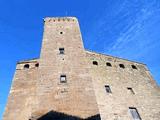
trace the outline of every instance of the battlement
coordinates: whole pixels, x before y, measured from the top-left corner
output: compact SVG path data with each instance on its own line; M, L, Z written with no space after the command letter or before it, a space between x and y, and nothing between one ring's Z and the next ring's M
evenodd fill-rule
M76 17L46 17L45 19L44 17L44 22L73 22L78 21Z

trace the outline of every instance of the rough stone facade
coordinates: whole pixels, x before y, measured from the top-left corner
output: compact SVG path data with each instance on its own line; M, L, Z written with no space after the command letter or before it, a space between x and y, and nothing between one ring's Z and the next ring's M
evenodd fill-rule
M156 84L147 68L144 64L106 55L88 51L84 49L78 21L75 17L66 17L62 18L48 18L44 19L44 31L43 40L40 58L26 61L22 61L17 64L16 70L3 118L3 120L80 120L84 119L87 120L137 120L139 119L134 119L129 110L130 107L134 108L138 111L139 117L143 120L160 120L160 89ZM109 86L110 92L106 91L105 86ZM62 76L65 77L65 82L61 82ZM63 53L60 53L61 49Z

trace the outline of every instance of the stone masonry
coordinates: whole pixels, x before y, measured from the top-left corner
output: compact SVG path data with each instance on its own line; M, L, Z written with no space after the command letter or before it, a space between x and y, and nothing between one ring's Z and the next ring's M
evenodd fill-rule
M42 46L40 58L18 62L17 65L16 70L9 95L8 100L3 117L3 120L160 120L160 89L156 84L145 64L140 63L124 59L89 51L84 49L78 21L75 17L59 17L55 18L44 18L44 30ZM132 113L131 110L135 110L137 114L138 118Z

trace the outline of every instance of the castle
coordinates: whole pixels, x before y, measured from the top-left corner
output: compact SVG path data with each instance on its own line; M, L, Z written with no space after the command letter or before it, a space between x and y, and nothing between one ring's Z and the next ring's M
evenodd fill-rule
M157 86L145 64L124 59L98 53L89 51L84 49L78 21L75 17L59 17L55 18L44 18L44 30L42 46L40 58L18 62L16 67L16 71L14 77L9 95L8 100L3 117L3 120L160 120L160 88Z

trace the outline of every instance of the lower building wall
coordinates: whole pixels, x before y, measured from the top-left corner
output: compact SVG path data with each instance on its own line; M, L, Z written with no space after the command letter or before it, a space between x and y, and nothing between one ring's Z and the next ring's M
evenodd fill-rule
M47 119L52 116L53 120L60 119L77 120L81 120L82 118L86 118L86 120L132 120L131 114L129 111L129 107L133 107L137 109L140 116L142 120L160 120L160 90L153 79L145 65L137 63L108 56L92 53L87 52L86 55L87 59L87 63L83 61L83 69L87 64L87 69L83 70L79 66L72 70L74 74L68 73L67 79L71 81L68 84L62 85L52 80L59 80L59 74L56 74L57 78L48 78L47 79L45 75L43 81L37 77L41 76L38 68L34 67L36 62L30 63L30 69L24 69L25 62L17 65L17 69L14 78L8 101L4 115L3 120L29 120L31 117L31 120L43 120ZM107 93L105 89L105 85L110 85L111 93ZM40 114L39 118L34 118L35 112L39 112ZM132 64L136 65L138 69L133 69L130 67ZM125 64L125 69L119 67L119 64ZM92 61L97 61L99 65L93 65ZM46 80L50 80L53 84L50 84L52 89L48 86L49 81ZM134 94L126 88L133 88ZM106 62L110 62L112 66L106 66ZM46 105L48 111L43 111ZM58 71L54 72L54 71L50 73L58 73ZM56 70L58 69L49 68L52 70ZM44 69L43 75L47 70ZM40 80L43 82L40 85ZM56 90L56 93L52 92ZM68 68L66 68L67 73ZM49 90L49 92L45 90Z

